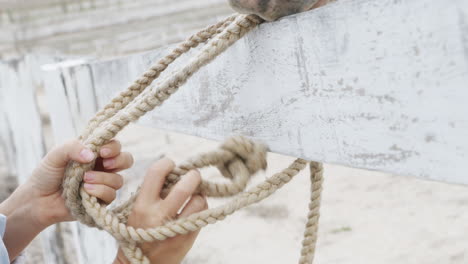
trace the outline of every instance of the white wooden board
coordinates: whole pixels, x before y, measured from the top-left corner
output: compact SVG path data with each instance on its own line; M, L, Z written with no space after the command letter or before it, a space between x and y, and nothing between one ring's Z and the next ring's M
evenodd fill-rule
M43 87L43 74L39 67L45 63L57 62L61 59L53 57L28 55L20 58L7 61L0 61L0 153L0 157L6 160L0 160L0 169L5 166L6 171L0 171L17 178L19 183L24 183L46 153L46 139L43 132L44 125L38 102L38 93ZM55 264L68 263L91 263L85 259L86 255L82 251L82 242L78 223L72 222L51 226L41 233L39 249L35 252L41 252L41 256L35 255L36 259L27 260L32 263L41 260L39 263ZM111 241L108 247L103 246L104 254L109 246L113 248L112 254L115 254L115 242ZM98 234L95 238L96 243L103 242ZM2 182L3 185L12 184L9 182ZM111 254L107 254L108 259Z
M41 72L38 70L41 64L54 61L43 57L27 56L21 58L0 62L0 150L5 161L0 161L7 168L3 173L17 179L17 183L24 183L38 164L44 155L46 150L42 128L42 120L37 103L36 96L38 91L42 85L41 78ZM56 234L54 225L41 235L42 247L51 249L47 251L42 251L44 259L50 264L58 263L53 260L55 257L62 258L64 257L59 250L55 246L51 246L50 243L54 243ZM4 185L16 185L16 182L3 182Z
M468 184L468 139L468 105L468 1L462 0L445 1L431 0L396 1L392 0L342 0L319 9L262 25L237 43L208 66L202 69L164 105L144 118L141 123L166 129L219 140L233 134L243 134L267 143L272 151L309 159L448 182ZM163 55L162 49L151 52L109 61L81 63L75 66L63 65L47 66L47 87L57 101L63 100L63 105L51 105L55 127L69 119L75 124L74 131L59 134L66 137L80 130L95 111L95 101L100 108L119 91L124 89L152 63Z
M47 75L45 84L47 104L50 116L54 141L59 144L71 139L78 137L79 131L87 121L87 117L92 116L97 110L97 104L93 86L87 86L92 82L93 76L88 67L82 67L75 69L71 67L65 71L58 74ZM114 238L105 232L96 232L96 230L83 225L77 222L70 223L76 258L73 263L83 264L90 263L112 263L116 255L117 249L117 245ZM84 60L70 60L57 64L65 67L84 63ZM60 87L50 85L53 83L59 84Z
M0 110L2 118L1 139L2 150L5 151L8 165L12 174L16 175L21 183L27 179L44 154L45 148L42 132L42 124L35 97L37 85L39 85L37 77L38 71L32 72L28 65L41 65L32 56L27 58L5 62L0 62Z

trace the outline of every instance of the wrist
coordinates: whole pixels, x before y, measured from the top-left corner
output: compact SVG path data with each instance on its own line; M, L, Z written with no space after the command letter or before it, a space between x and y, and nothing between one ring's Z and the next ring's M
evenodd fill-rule
M42 199L42 198L32 186L28 182L19 186L8 199L3 202L0 206L0 213L5 215L5 216L9 217L15 214L21 213L25 219L36 229L44 229L48 226L54 223L49 211L53 211L52 210L45 208L46 204Z
M34 215L34 203L26 203L11 211L8 217L3 238L4 243L11 261L17 257L24 249L45 227L39 224L38 224L37 220Z
M34 198L29 195L28 192L29 192L25 186L21 185L5 200L5 201L0 204L0 213L8 217L12 214L17 210L26 206L30 204Z
M61 216L57 216L55 212L55 208L51 205L49 200L43 197L39 197L34 203L34 207L32 209L32 214L38 226L40 226L44 229L52 225L63 221Z
M49 225L53 224L48 216L47 212L47 208L45 208L45 204L35 188L28 182L20 185L11 196L11 200L8 204L9 209L12 213L21 212L24 218L31 224L33 228L38 230L42 230L49 226Z

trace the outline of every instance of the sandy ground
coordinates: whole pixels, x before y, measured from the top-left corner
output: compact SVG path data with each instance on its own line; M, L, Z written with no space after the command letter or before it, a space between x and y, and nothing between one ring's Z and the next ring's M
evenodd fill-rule
M464 264L468 263L468 187L453 185L332 165L325 165L325 178L316 263L339 264L411 263L418 264ZM290 183L271 197L259 204L243 210L221 222L203 229L193 249L184 263L293 263L297 261L306 216L309 193L309 181L307 172L303 172ZM163 154L179 162L201 151L205 151L216 147L218 143L178 134L168 133L153 129L132 126L119 135L127 150L132 152L136 159L135 167L127 174L127 192L139 184L145 168ZM294 159L276 154L269 154L269 167L266 173L261 173L254 178L252 183L258 182L288 165ZM225 199L209 199L210 208L225 203ZM209 171L207 177L213 177Z

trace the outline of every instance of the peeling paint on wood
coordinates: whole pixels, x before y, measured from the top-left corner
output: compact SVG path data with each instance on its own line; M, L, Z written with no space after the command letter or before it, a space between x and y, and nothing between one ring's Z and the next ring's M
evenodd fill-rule
M1 136L3 139L1 144L6 154L7 160L11 173L17 177L20 183L25 181L43 156L45 151L45 147L42 134L42 123L35 98L37 86L41 85L38 78L39 72L32 72L30 66L35 64L38 69L41 62L36 61L34 57L28 57L24 59L13 60L5 62L0 62L0 110L2 117L2 129Z
M42 131L42 122L38 107L37 108L36 93L42 84L40 75L39 66L45 62L41 58L30 56L13 60L0 62L0 150L0 154L5 160L0 162L0 168L3 164L6 168L1 176L5 177L2 184L12 189L16 187L17 182L21 183L25 182L33 170L37 165L45 153L45 146ZM46 230L41 236L46 245L55 241L50 239L54 234ZM35 257L49 259L54 253L47 253L42 251L43 255ZM62 256L58 254L55 256Z
M46 152L45 139L42 131L43 123L37 100L37 92L43 88L43 75L39 67L45 63L57 62L59 59L47 56L28 56L13 60L0 62L0 155L5 158L7 174L22 183L26 180L40 161ZM82 252L82 237L86 238L78 232L78 223L63 223L49 227L40 234L40 243L38 251L42 254L39 259L28 259L27 263L45 263L49 264L70 263L90 263ZM115 251L114 241L111 241L108 247L103 246L104 250L110 247ZM102 242L98 235L93 241ZM111 263L110 259L102 257L108 261L98 263ZM89 236L86 242L90 241Z
M72 66L85 64L86 60L71 60L69 61L62 61L54 66L42 65L44 69L58 74L46 74L45 85L47 104L50 112L51 124L55 142L62 143L69 139L76 138L89 118L97 111L97 97L95 93L97 91L94 87L94 78L90 67L86 65L74 67ZM70 225L72 234L71 239L77 258L73 261L80 264L91 263L112 263L116 254L117 248L115 241L111 236L104 232L96 233L95 230L75 222Z

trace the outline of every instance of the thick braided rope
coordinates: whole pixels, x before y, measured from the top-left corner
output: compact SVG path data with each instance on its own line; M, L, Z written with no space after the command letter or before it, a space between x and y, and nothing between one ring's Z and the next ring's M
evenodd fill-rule
M134 81L134 83L124 91L123 91L101 110L95 114L95 116L89 121L88 125L81 135L80 139L86 139L97 126L112 116L118 111L122 109L154 81L172 63L183 54L212 38L215 35L220 33L237 17L233 15L227 18L196 33L181 43L167 55L165 56L147 70L141 77Z
M185 41L181 43L167 55L152 66L126 90L122 92L117 96L91 119L80 137L80 140L84 141L90 136L91 132L103 122L107 120L120 110L127 106L133 99L139 95L174 61L183 54L202 43L204 43L215 35L221 33L237 16L233 15L214 25L208 27L198 32L190 37ZM82 218L83 222L93 227L93 220L83 214L84 209L78 205L78 200L74 199L78 193L74 192L65 199L69 205L73 204L81 208L72 211L80 215L81 216L74 215L78 218ZM70 178L66 177L63 185L68 187ZM71 185L76 186L76 182Z
M266 159L266 150L265 146L253 142L242 137L232 137L223 144L220 149L207 153L202 154L195 158L185 162L177 167L167 176L162 192L162 196L165 196L172 186L179 181L181 177L191 170L203 168L209 166L216 166L223 177L231 181L228 183L213 183L203 180L195 193L211 197L224 197L236 195L245 189L251 176L260 170L264 170L267 166ZM138 190L131 198L121 205L111 211L118 217L120 222L126 223L132 205L138 194Z
M146 76L152 76L161 72L148 73L152 71L151 70L135 82L128 90L132 90L134 85L138 87L138 92L133 93L127 97L120 95L115 99L105 109L98 114L98 118L93 118L88 127L80 138L90 149L98 153L100 147L111 139L131 121L135 121L147 112L162 104L171 95L196 71L207 63L250 30L262 20L255 16L236 15L234 19L228 18L223 23L219 23L210 32L212 40L204 46L202 50L183 67L173 74L163 82L157 85L144 90L142 83L149 83ZM94 226L94 222L85 212L80 200L78 191L82 181L82 177L84 173L92 168L93 164L83 165L72 162L67 170L63 184L64 194L67 206L71 211L75 218L88 225ZM177 50L182 46L191 46L189 45L181 45L165 58L172 62L182 54ZM168 63L163 59L160 64L167 65ZM120 104L123 97L125 99L124 103ZM209 39L207 36L199 41ZM220 33L212 35L222 29ZM128 99L134 96L132 100ZM187 47L184 51L188 51Z
M200 44L205 42L217 34L221 33L229 24L233 22L236 17L237 16L233 15L214 25L208 27L198 32L190 37L185 41L181 43L167 55L152 66L126 90L122 92L117 96L91 119L79 139L83 141L88 138L94 129L117 113L117 112L125 107L134 99L139 95L173 62L179 57L191 49L196 47ZM63 182L64 187L71 185L72 194L66 195L67 207L74 206L79 207L71 212L75 214L75 217L88 225L93 226L93 220L83 214L84 208L79 205L78 199L74 199L78 193L73 191L77 184L77 181L70 183L70 177L65 177L64 184ZM89 168L84 168L87 170L94 165L90 165Z
M147 229L135 228L127 226L119 222L119 220L93 197L89 195L81 188L81 194L83 198L83 202L89 214L99 222L96 223L110 233L120 241L124 241L121 245L127 258L133 263L146 263L147 259L142 255L135 243L162 240L195 231L209 224L213 224L225 218L240 209L267 198L277 190L287 183L303 169L307 165L307 161L301 159L297 159L287 168L247 191L239 194L232 200L224 205L193 214L186 218L181 218L157 227ZM318 223L318 208L317 204L320 200L318 191L318 196L312 192L312 197L307 225L301 255L300 263L311 263L313 257ZM314 189L320 190L323 170L321 168L317 171L316 163L311 163L311 173L312 173Z
M301 256L299 262L301 264L308 264L313 262L314 257L317 238L320 205L321 201L321 196L323 180L323 167L321 163L310 161L310 175L311 185L309 209L304 235L302 243Z
M242 137L235 137L224 143L219 150L204 154L177 167L167 178L165 188L166 192L189 170L212 165L217 167L223 176L230 179L230 183L214 183L203 181L197 192L210 196L223 197L236 195L232 201L222 206L208 210L149 229L136 229L125 224L136 196L132 196L127 202L111 211L99 203L96 198L88 195L81 186L84 172L91 169L93 165L86 165L71 163L67 169L63 187L67 206L75 217L83 223L106 230L118 240L124 253L131 263L149 263L137 243L166 239L181 234L186 234L223 219L237 210L264 199L288 182L306 165L306 161L298 159L287 168L246 192L242 192L245 188L250 177L258 171L266 167L266 149L263 145L254 143ZM93 118L80 138L87 146L97 153L100 147L111 139L130 122L134 121L166 100L195 72L222 52L229 46L262 21L256 16L237 15L229 18L193 36L156 64L128 89L117 97ZM311 200L309 217L307 223L300 263L305 263L312 260L315 247L320 197L313 192ZM146 89L150 84L171 63L184 52L208 40L210 41L188 63L154 86ZM313 191L321 190L322 169L315 163L310 163L313 183Z

